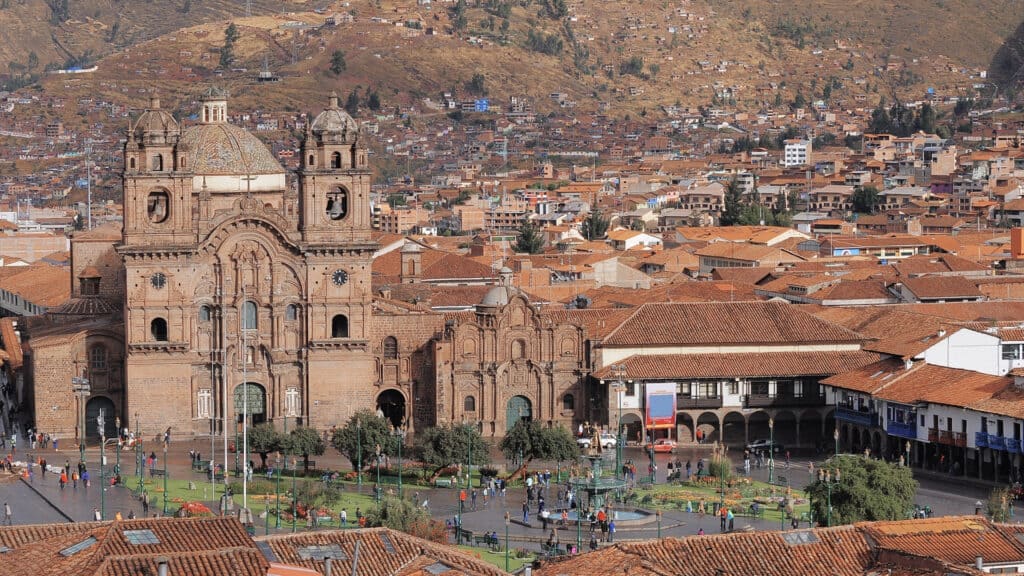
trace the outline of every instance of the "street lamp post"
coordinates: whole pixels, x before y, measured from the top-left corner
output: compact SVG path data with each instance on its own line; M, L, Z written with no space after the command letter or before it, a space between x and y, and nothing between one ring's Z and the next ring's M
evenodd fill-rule
M472 449L473 447L472 436L467 434L468 439L469 437L468 448L468 471L467 475L466 486L467 490L471 488L472 464Z
M292 533L296 533L297 504L296 479L296 473L297 461L293 456L292 461L292 495L292 509L293 507Z
M662 511L660 509L656 511L657 523L657 537L660 541L661 537L662 512Z
M374 491L375 493L375 499L377 507L379 510L381 495L380 474L381 456L382 452L379 442L375 447L376 463L376 475L377 479Z
M402 448L404 431L399 428L395 428L395 433L398 443L398 470L399 474L398 485L399 498L403 498L402 457Z
M506 572L509 572L509 535L510 515L507 510L504 515L505 529L505 568Z
M827 486L827 515L826 526L831 527L831 511L832 513L831 496L832 486L839 483L840 479L840 470L837 468L833 477L830 470L819 470L818 475L818 480Z
M85 462L84 452L85 446L86 412L86 403L91 391L90 382L88 378L82 377L72 377L72 392L78 397L78 409L79 407L77 430L77 438L80 450L80 461Z
M833 434L835 449L834 453L837 457L839 454L839 439L840 435L838 427L836 427Z
M280 496L281 474L282 457L279 451L275 468L277 469L276 490L276 516L275 529L280 529ZM287 454L285 454L285 463L287 458Z
M120 473L120 462L121 440L121 430L120 426L121 424L120 417L115 417L116 435L118 439L116 453L116 460L114 473L116 478Z
M774 478L774 453L775 449L774 442L774 422L773 418L770 418L768 423L770 432L769 453L769 477L768 482L772 485Z
M724 444L719 444L719 463L720 469L719 473L720 489L720 500L719 507L720 509L724 507L724 503L725 485L724 481L727 468L726 459L726 450Z
M907 441L905 445L906 458L905 462L907 467L910 468L911 466L911 442Z
M97 426L100 433L101 443L100 465L101 481L100 491L101 493L101 505L100 518L105 520L105 493L106 489L105 474L105 422L104 409L100 409L99 413L96 419Z
M357 440L357 484L359 492L361 493L362 486L361 461L361 423L357 414L356 418Z
M168 448L166 440L163 444L163 515L167 516L168 494L168 487L167 464L167 454Z
M622 429L622 396L625 389L625 384L623 380L626 374L626 366L622 364L610 366L617 380L612 387L616 392L617 399L618 415L616 431L616 475L621 478L622 472L622 448L623 444Z
M581 524L582 518L582 509L581 505L577 505L576 509L577 539L577 545L576 549L578 555L580 551L582 543Z
M144 458L143 453L144 453L140 428L140 421L138 412L136 412L136 431L135 435L136 451L137 464L138 490L141 495L144 491Z

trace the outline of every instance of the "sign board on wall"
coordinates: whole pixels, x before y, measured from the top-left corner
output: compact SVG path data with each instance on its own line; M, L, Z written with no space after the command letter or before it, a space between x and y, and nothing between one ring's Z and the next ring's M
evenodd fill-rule
M676 413L676 399L677 383L648 383L645 390L646 396L646 428L671 428L675 425Z

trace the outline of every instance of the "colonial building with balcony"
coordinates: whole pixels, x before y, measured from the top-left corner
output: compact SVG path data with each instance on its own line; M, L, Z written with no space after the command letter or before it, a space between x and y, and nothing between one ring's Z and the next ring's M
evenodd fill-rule
M599 382L593 387L604 396L609 428L614 429L618 420L627 428L631 441L645 428L647 388L675 390L676 423L672 428L649 431L654 436L668 436L682 442L693 442L699 429L704 439L738 445L769 436L769 420L773 418L775 439L786 445L814 446L834 428L832 409L827 403L820 380L879 360L883 356L861 350L861 335L817 318L792 305L779 302L738 302L730 303L667 303L643 305L601 340L593 344L599 367L591 376ZM619 380L626 382L623 388L613 388Z

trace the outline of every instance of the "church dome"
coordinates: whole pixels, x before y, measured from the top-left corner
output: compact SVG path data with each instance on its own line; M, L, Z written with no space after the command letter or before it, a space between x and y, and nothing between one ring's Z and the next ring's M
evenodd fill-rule
M179 125L170 112L160 108L160 100L153 96L150 100L150 105L134 124L131 131L135 139L147 143L173 143L173 136L177 136L179 132Z
M226 123L202 124L189 127L181 137L179 150L184 153L188 161L188 169L198 175L240 175L281 174L284 170L262 141L245 129Z
M491 307L508 305L510 298L510 288L503 286L495 286L488 291L480 303L480 306Z
M343 109L339 107L337 94L332 92L329 102L329 106L314 119L311 125L311 131L317 136L322 138L326 136L343 141L354 140L358 135L359 127L355 120Z

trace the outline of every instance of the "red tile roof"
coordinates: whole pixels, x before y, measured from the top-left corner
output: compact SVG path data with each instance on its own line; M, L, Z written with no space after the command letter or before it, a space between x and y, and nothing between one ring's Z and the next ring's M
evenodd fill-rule
M882 355L860 351L843 352L733 353L719 354L634 355L621 362L626 365L626 378L633 379L689 378L819 376L844 373L878 361ZM595 378L613 378L614 374L609 366L592 373Z
M654 345L697 345L750 344L849 343L862 341L862 336L837 325L822 320L788 303L755 301L748 302L650 303L642 306L606 338L605 345L631 346Z

